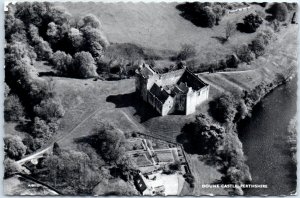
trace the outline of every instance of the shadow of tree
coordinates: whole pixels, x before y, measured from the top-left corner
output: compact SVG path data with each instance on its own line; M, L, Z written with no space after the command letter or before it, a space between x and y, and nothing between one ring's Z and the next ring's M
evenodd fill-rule
M228 40L224 37L220 36L214 36L210 38L215 38L217 40L222 44L223 44Z
M131 93L124 94L112 95L108 96L106 100L108 102L114 103L116 106L116 108L132 107L135 109L135 113L133 115L138 117L140 118L140 122L144 122L154 117L156 117L160 116L150 105L143 101L141 97L137 96L139 95L135 93L137 92L133 92Z
M40 72L37 74L41 77L46 76L61 76L59 75L55 72L51 71L46 71L48 72Z
M99 135L95 134L93 134L88 136L76 138L74 140L75 143L82 144L87 144L91 146L97 153L97 154L101 155L102 154L98 152L101 151L97 148L99 148L100 141L99 139Z

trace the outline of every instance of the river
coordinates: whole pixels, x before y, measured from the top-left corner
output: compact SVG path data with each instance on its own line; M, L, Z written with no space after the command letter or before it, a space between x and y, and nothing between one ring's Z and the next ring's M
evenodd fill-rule
M278 87L267 95L253 110L252 117L240 123L238 131L241 140L243 144L245 154L247 157L247 162L253 179L252 184L267 184L269 188L261 189L257 189L253 188L245 190L245 195L290 195L290 193L296 189L296 172L291 159L286 141L287 133L287 127L291 119L295 116L297 109L296 100L297 102L297 78L295 78L287 83Z

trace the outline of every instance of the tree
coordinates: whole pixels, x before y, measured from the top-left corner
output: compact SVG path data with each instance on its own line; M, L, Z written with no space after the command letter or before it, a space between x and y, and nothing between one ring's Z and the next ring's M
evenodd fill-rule
M286 21L286 20L288 17L288 9L285 3L276 3L272 4L268 10L265 10L269 13L272 14L273 19L275 19L281 22Z
M90 14L89 14L85 16L79 21L79 26L82 28L89 26L93 28L100 29L101 29L101 23L99 19L94 15Z
M210 7L206 6L205 6L202 11L202 15L203 19L206 24L206 26L212 28L216 23L216 16Z
M226 40L230 40L228 39L235 33L236 29L236 24L231 22L227 22L225 31L226 33L226 38L225 36Z
M53 155L59 155L57 156L61 155L62 151L60 147L56 141L53 146Z
M39 118L40 117L35 117L34 119L32 134L33 132L34 137L39 138L44 138L42 139L46 140L51 137L52 133L52 131L51 131L49 126L48 126L46 121Z
M40 148L40 147L41 146L37 140L36 142L36 138L35 140L31 135L27 135L22 141L23 143L27 148L26 154L32 153L33 152Z
M25 155L26 151L26 147L23 143L21 138L20 137L16 135L12 136L13 135L6 135L8 136L4 137L4 150L8 157L12 159L18 160L23 156Z
M117 130L112 126L98 126L98 127L94 129L95 133L98 134L98 138L99 146L98 148L104 160L106 160L109 162L113 162L115 163L119 161L119 159L123 157L125 152L124 147L125 141L125 137L123 133Z
M61 38L59 37L61 37L59 28L54 22L50 22L48 25L47 31L46 34L48 38L50 43L52 44L56 44Z
M270 27L265 27L265 28L259 31L256 37L257 38L262 39L265 45L269 45L271 42L272 41L276 40L276 34L275 34L273 29Z
M24 115L24 109L19 99L16 95L9 95L5 98L4 105L4 113L5 121L20 121L20 117L21 119Z
M221 166L220 171L220 172L224 174L222 178L222 182L227 183L239 184L246 183L252 180L250 175L249 168L245 163L246 160L243 152L242 145L236 133L229 132L231 133L226 133L214 157L217 163L217 165Z
M79 30L81 30L82 31L84 40L83 45L83 50L86 51L90 52L93 56L93 57L97 57L103 54L103 50L109 46L109 43L103 32L99 29L93 28L91 26L87 26Z
M214 118L218 121L222 123L231 123L234 119L237 112L236 108L237 104L236 100L233 96L228 94L225 94L221 96L214 101L211 102L209 106L210 110L210 112Z
M216 24L214 25L219 25L219 22L223 16L224 16L226 11L224 10L226 9L222 8L222 6L218 4L214 5L213 5L212 9L215 14L216 20Z
M84 41L83 34L79 29L74 28L70 28L69 32L68 33L68 37L71 42L71 46L72 45L74 49L78 50L79 48L79 51L82 47Z
M65 112L61 103L61 102L60 98L56 97L50 97L52 98L47 98L42 100L40 104L34 107L34 111L35 115L49 122L50 121L56 120L62 117L64 117L63 116Z
M258 37L253 40L252 41L250 46L251 46L252 53L253 52L256 56L257 57L262 56L265 52L265 44L264 40L260 37Z
M248 45L245 44L243 45L238 48L236 53L241 62L245 62L249 64L255 57L255 56L251 50Z
M4 161L4 178L7 178L17 173L20 173L22 171L22 167L17 163L15 161L8 158L7 157Z
M71 69L73 61L73 59L71 55L64 53L66 52L60 51L56 51L53 55L51 61L55 69L61 74L67 75Z
M6 98L10 92L10 90L9 86L5 83L4 84L4 98Z
M73 71L76 76L83 78L89 78L94 77L98 75L96 71L97 67L96 68L95 62L92 56L89 52L85 52L84 51L80 52L77 52L74 56Z
M60 188L60 186L68 186L61 189L64 194L78 195L89 194L92 190L100 181L105 180L104 176L99 168L99 164L95 164L93 161L86 153L72 149L73 150L62 150L60 155L51 155L45 159L45 169L49 171L48 177L42 177L39 179L45 180L46 178L46 182L55 187Z
M216 125L212 124L210 119L206 116L202 114L199 114L194 122L189 123L185 125L182 129L186 136L189 141L190 145L194 151L196 151L200 154L205 154L214 153L216 149L217 149L221 139L222 139L225 132L224 128L221 127Z
M240 30L248 33L252 33L256 31L258 27L262 24L263 20L261 17L255 14L252 13L248 15L243 19L244 23L243 22L242 27L239 28Z
M240 61L237 56L236 54L232 54L234 55L229 55L226 60L226 63L227 67L233 68L237 68Z
M39 30L36 26L32 25L30 25L29 28L29 32L31 39L31 43L34 48L38 58L41 60L50 60L52 56L52 49L47 41L46 41L41 37L39 35Z

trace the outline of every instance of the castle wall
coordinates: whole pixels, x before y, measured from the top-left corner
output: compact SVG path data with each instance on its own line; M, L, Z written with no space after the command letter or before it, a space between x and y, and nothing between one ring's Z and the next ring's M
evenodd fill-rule
M208 99L209 93L209 86L205 86L207 87L203 87L200 91L199 89L199 96L197 98L197 105L199 105L204 102L204 101Z
M208 99L209 93L209 86L206 86L204 87L198 91L194 91L191 89L189 89L189 91L187 95L186 108L185 112L187 116L188 115L194 113L196 111L196 107L203 103L204 101Z
M193 91L190 87L189 90L187 94L185 110L185 114L188 115L194 113L196 110L197 103L198 93Z
M162 114L163 105L161 101L156 98L152 93L148 91L147 94L147 102L157 111L161 114Z
M162 116L167 115L173 112L174 110L174 98L173 98L169 96L167 100L165 102L162 107L162 110L161 114Z

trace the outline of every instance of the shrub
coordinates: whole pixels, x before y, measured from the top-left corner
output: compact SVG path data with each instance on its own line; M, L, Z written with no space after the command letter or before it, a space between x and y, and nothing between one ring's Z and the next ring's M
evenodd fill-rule
M242 46L238 48L236 53L237 55L237 56L241 62L245 62L249 64L255 57L255 56L252 52L248 45L242 45Z
M96 68L95 62L92 56L89 52L85 52L84 51L80 52L77 52L74 56L73 71L76 76L83 78L89 78L94 77L98 75L96 71L97 67Z
M238 59L237 55L233 54L234 55L229 55L226 60L226 63L227 67L233 68L237 68L239 63L239 57Z
M197 52L195 46L187 44L185 44L181 46L181 49L177 56L177 60L179 60L180 61L189 59L195 57Z
M19 99L16 95L8 95L5 100L4 103L4 115L5 121L19 121L24 115L24 109Z
M189 183L191 188L195 187L194 186L195 179L193 175L188 173L187 173L182 177L184 177L187 183Z
M21 138L20 137L16 135L12 136L13 135L9 135L5 137L4 138L4 150L7 155L9 158L18 160L23 156L25 155L26 151L26 147L23 143Z
M181 165L180 161L175 161L174 163L170 164L169 165L169 169L175 171L179 171L181 169Z
M269 13L272 14L273 19L275 19L281 22L286 21L286 20L288 16L288 9L285 3L275 3L271 5L269 9L265 10Z

